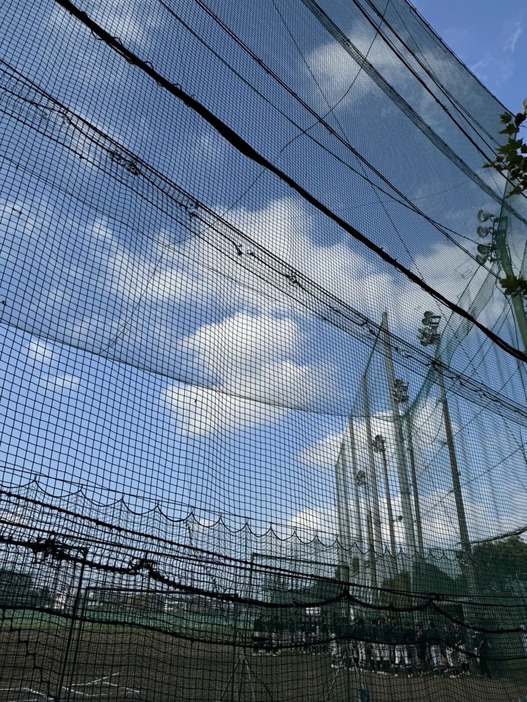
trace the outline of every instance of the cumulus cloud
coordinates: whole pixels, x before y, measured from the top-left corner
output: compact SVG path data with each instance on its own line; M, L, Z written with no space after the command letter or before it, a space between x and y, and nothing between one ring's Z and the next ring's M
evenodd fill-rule
M53 392L64 392L72 390L78 390L80 386L80 379L70 373L57 372L56 367L58 358L50 344L38 339L31 339L27 346L27 356L30 361L39 365L35 367L26 367L32 372L32 377L41 387Z
M343 432L339 433L330 433L315 443L301 450L298 455L299 463L305 465L327 470L331 470L335 468L340 450L342 445L343 436Z
M191 357L193 368L192 376L207 379L212 389L196 391L203 399L203 406L208 405L211 420L200 410L198 416L184 421L183 425L189 433L205 433L223 430L241 429L263 422L276 421L286 407L311 405L324 396L333 381L334 370L329 364L305 363L298 360L304 340L298 324L293 319L270 315L240 312L219 322L202 326L193 334L180 342L178 351ZM177 413L182 398L181 389L172 387L165 396Z
M437 302L418 287L390 270L383 269L380 263L360 252L353 241L345 238L331 245L321 246L316 240L316 224L300 201L285 197L257 210L238 209L230 215L236 225L282 259L346 303L379 322L383 311L388 311L392 330L404 335L410 333L414 339L420 314L427 309L438 310ZM471 285L476 291L485 277L487 271L476 268L475 263L453 244L441 240L413 256L413 269L423 274L429 284L454 302L460 297L472 276ZM477 223L475 217L471 212L471 220Z
M183 434L196 436L208 434L238 432L244 431L258 425L275 421L281 416L281 410L268 405L231 395L223 391L198 387L178 386L171 386L162 393L161 398L170 408L173 412L179 429Z
M70 374L58 375L52 375L50 374L40 379L41 384L44 384L48 390L62 392L72 390L78 390L80 386L80 379Z

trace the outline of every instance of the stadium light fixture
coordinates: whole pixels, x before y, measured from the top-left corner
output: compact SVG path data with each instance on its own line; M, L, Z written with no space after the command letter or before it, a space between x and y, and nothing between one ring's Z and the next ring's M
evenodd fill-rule
M491 234L494 228L490 227L478 226L476 231L478 236L482 238L484 238Z
M381 452L385 452L386 448L386 444L385 439L382 435L376 435L373 440L372 444L373 448L374 451L378 453Z
M395 379L393 389L393 395L396 403L401 404L408 402L409 398L408 393L408 383L401 379Z
M442 317L431 311L425 311L422 321L423 326L424 327L418 330L418 337L421 345L426 346L434 345L438 343L440 339L440 335L438 329L441 318Z
M477 246L477 250L480 255L488 258L494 250L492 245L480 244Z
M494 221L496 218L496 216L482 209L480 209L477 214L477 218L480 223L483 223L490 220L490 221Z
M490 235L491 239L491 247L481 244L477 246L476 262L482 266L489 262L503 272L503 278L514 280L519 280L522 276L521 272L517 273L514 267L507 241L508 216L492 214L481 208L477 214L477 221L481 224L488 222L488 226L478 226L476 232L479 237L484 238ZM525 309L523 295L513 293L510 297L510 302L524 349L527 353L527 314Z

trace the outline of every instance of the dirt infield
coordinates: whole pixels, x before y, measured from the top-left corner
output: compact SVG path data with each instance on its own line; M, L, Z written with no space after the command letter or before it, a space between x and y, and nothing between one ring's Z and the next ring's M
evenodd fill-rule
M329 654L324 652L312 654L289 649L276 656L254 655L240 647L193 643L157 633L132 631L112 632L97 630L70 633L67 629L50 628L46 631L22 630L0 632L0 702L24 702L50 700L133 700L137 702L308 702L408 702L436 700L458 702L515 702L527 693L527 668L519 669L515 680L496 678L488 680L476 675L453 677L424 675L411 678L331 667Z

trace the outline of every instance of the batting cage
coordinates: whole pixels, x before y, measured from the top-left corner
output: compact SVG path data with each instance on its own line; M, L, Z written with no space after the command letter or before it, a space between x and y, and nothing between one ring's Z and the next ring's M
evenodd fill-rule
M0 702L98 700L233 702L386 702L422 700L516 702L527 697L527 376L527 320L521 284L526 278L526 197L489 164L505 141L503 107L453 54L406 0L179 0L4 0L0 57L0 306L2 414L0 452Z

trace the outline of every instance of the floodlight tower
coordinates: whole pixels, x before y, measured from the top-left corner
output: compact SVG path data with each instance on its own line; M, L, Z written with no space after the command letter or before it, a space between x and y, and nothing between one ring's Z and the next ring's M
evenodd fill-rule
M404 422L406 433L406 437L410 466L410 470L413 498L413 505L415 512L415 521L418 552L424 557L424 545L422 529L422 524L417 477L417 473L411 421L409 409L409 404L408 383L397 377L394 383L394 397L396 402L402 406L402 415Z
M490 237L490 244L478 244L477 249L476 261L482 265L488 262L496 262L502 269L506 278L512 281L517 280L506 239L508 221L508 217L495 215L484 210L480 210L477 215L477 219L480 225L476 230L479 237L484 238ZM527 354L527 317L522 296L514 291L510 296L511 302L517 325L524 349Z
M398 574L397 559L397 549L395 537L394 519L389 478L386 450L386 441L384 436L379 434L374 437L372 447L375 453L380 454L382 460L387 508L389 526L390 540L394 576Z
M395 393L395 373L392 350L391 337L389 329L387 312L383 312L382 316L381 331L385 349L385 364L394 428L396 454L401 501L402 520L407 548L412 556L416 551L416 545L411 495L404 446L404 439L399 408Z
M461 486L460 476L454 442L452 424L446 391L442 366L439 351L439 344L440 338L439 327L441 316L430 311L425 311L422 321L423 326L418 332L421 345L426 346L436 346L434 367L440 390L440 396L451 470L451 474L460 536L460 541L468 587L470 594L476 594L476 583L471 558L471 547Z

